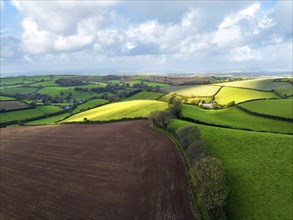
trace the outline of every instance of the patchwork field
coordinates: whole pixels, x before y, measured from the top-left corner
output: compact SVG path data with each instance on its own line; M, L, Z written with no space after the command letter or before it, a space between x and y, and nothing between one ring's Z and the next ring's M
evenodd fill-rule
M219 128L201 125L195 125L200 129L202 137L206 142L212 155L220 159L223 163L226 169L231 190L226 207L226 211L227 219L245 220L250 219L264 220L273 219L289 219L293 216L292 201L292 195L293 191L292 186L293 173L292 154L293 148L291 135L243 131L230 129ZM186 124L192 124L187 122L179 120L173 120L171 126L174 130Z
M170 92L174 92L179 95L184 96L190 97L195 96L212 96L216 94L220 88L220 86L210 85L196 85L194 86L173 86L167 87L162 89L162 91L170 93Z
M165 94L166 93L152 92L143 91L138 93L137 93L127 98L126 100L155 100L159 98Z
M248 102L240 104L240 106L245 108L251 111L267 115L277 116L282 117L289 118L293 118L293 99L274 99L272 100L261 100Z
M41 116L45 114L44 112L37 109L25 109L27 110L22 110L9 112L1 113L0 116L0 123L3 123L11 121L23 120L32 118Z
M169 105L165 102L152 100L136 100L132 101L128 101L108 104L101 107L96 108L83 112L77 114L70 117L62 122L83 122L85 117L87 120L94 121L114 120L124 118L147 117L153 111L158 110L162 110L166 109Z
M171 85L165 83L153 82L144 81L142 82L146 85L151 86L167 87ZM139 84L143 81L140 80L135 80L127 82L127 84L128 82L130 86L133 86L135 84Z
M104 99L94 99L92 100L91 100L85 103L79 105L74 109L72 113L79 113L77 112L88 110L86 109L91 108L107 103L108 101Z
M8 111L6 110L15 110L20 109L29 108L30 106L23 102L17 101L1 101L0 104L0 110L4 109L4 110Z
M37 106L36 108L41 111L42 111L47 114L49 114L59 112L63 110L64 109L59 106L47 105L45 106Z
M182 116L196 120L216 125L221 125L228 126L234 128L240 128L249 129L257 131L264 131L284 133L293 133L293 123L279 120L266 118L253 115L245 112L235 107L231 107L226 109L218 110L206 110L201 108L197 106L189 105L182 105Z
M293 93L293 87L291 83L285 82L280 81L280 82L275 81L275 79L253 79L251 80L246 80L231 82L221 83L217 85L220 85L234 87L248 88L261 90L266 91L270 91L274 90L278 92L283 95L285 94L290 95L292 95Z
M23 94L31 94L37 90L37 88L25 87L11 87L13 88L9 88L1 90L1 94L2 93L6 95L10 95Z
M230 87L223 87L215 97L215 101L222 105L224 105L230 102L235 101L235 103L243 102L244 101L255 99L266 98L279 98L277 95L272 92L265 92L247 89L236 88Z
M15 100L15 98L4 96L0 96L0 101L10 101Z
M132 121L98 125L75 125L22 127L1 129L1 186L0 190L1 200L1 218L6 219L139 219L177 219L184 220L193 219L189 204L188 191L184 169L178 153L175 146L167 137L148 127L147 122L143 121Z

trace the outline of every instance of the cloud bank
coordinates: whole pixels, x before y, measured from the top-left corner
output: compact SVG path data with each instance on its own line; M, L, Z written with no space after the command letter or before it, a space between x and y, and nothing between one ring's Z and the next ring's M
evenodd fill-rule
M261 2L209 2L153 2L89 1L29 1L13 0L11 3L21 15L21 30L18 36L10 34L14 31L1 29L1 72L18 72L18 67L22 70L32 71L48 69L62 71L76 68L98 72L108 71L123 72L149 71L156 72L197 72L208 71L219 72L229 70L256 71L261 70L292 70L292 1L279 1L273 7L265 8Z

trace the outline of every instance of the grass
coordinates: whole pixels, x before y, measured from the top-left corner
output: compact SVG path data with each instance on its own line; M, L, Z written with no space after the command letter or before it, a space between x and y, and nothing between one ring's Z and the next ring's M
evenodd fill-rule
M147 100L147 99L151 100L155 100L159 98L166 93L153 92L149 92L143 91L138 93L137 93L127 98L126 100Z
M231 82L221 83L217 85L221 85L235 87L249 88L261 90L266 91L270 91L274 89L275 90L281 94L293 95L293 88L291 84L287 82L274 82L275 79L253 79L251 80L246 80Z
M23 82L24 78L25 77L8 77L6 78L0 78L0 82L1 86L4 85L20 84Z
M266 92L258 91L247 89L236 88L228 87L223 87L220 91L215 97L215 101L220 104L223 105L224 105L232 101L236 101L234 102L237 103L249 100L264 98L279 98L277 95L272 92Z
M29 108L30 106L23 102L17 101L3 101L1 102L0 103L0 111L1 109L10 110L14 110L26 108Z
M219 86L209 85L194 85L192 86L173 86L167 87L162 89L162 91L167 92L174 92L179 95L184 96L190 97L195 96L213 96L220 88Z
M21 94L25 95L30 94L36 91L37 89L38 88L24 87L12 87L14 88L9 88L1 90L1 94L2 93L6 95L12 95Z
M207 144L212 155L222 161L227 171L231 191L227 203L226 209L227 219L235 219L239 220L256 219L260 220L275 219L290 219L293 214L292 203L292 186L293 176L292 153L293 147L292 140L292 136L288 135L244 131L213 127L194 124L200 129L202 137ZM173 120L170 127L174 130L186 124L192 124L187 122L179 120Z
M37 91L37 93L44 94L51 96L61 95L59 94L63 91L64 92L70 89L71 88L65 87L44 87Z
M167 103L159 101L149 100L137 100L133 101L127 101L123 102L113 103L100 107L89 110L72 116L62 122L81 122L86 118L91 121L108 120L115 120L124 118L147 117L152 111L159 110L163 110L167 108Z
M153 82L143 81L144 84L150 86L154 87L158 86L161 87L167 87L171 85L164 83ZM131 86L133 86L135 84L140 84L141 82L141 80L132 80L134 81L126 82Z
M22 120L28 119L41 116L45 113L38 109L28 109L26 110L22 110L10 112L2 113L0 115L0 123L3 123L11 121Z
M15 98L4 96L0 96L0 101L10 101L15 100Z
M59 111L63 110L60 106L48 105L45 105L41 106L37 106L36 108L41 111L47 114L53 114L51 113L61 112Z
M70 115L70 113L64 113L59 115L46 118L32 121L26 123L26 125L37 125L48 124L52 124L57 123L57 122L62 120L66 117Z
M182 104L182 116L196 120L212 124L218 125L222 125L231 127L236 128L249 129L257 131L263 131L285 133L293 133L293 127L291 122L281 121L257 116L249 114L236 108L237 107L232 107L220 110L206 110L197 106L187 105Z
M108 101L104 99L93 99L95 100L91 100L85 103L79 105L74 109L72 113L77 113L81 111L87 110L89 108L97 107L97 106L107 103Z
M251 111L268 115L284 117L289 118L293 118L293 100L291 99L274 99L270 100L259 100L240 104L240 106L241 106Z
M57 84L56 84L54 80L50 80L50 81L41 82L33 83L28 86L33 87L40 87L38 86L47 87L55 87L59 85Z

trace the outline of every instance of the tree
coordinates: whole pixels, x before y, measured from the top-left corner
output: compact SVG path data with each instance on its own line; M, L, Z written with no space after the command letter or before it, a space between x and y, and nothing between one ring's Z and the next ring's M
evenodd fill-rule
M190 125L187 125L180 128L176 131L176 135L180 143L184 149L184 150L187 149L188 146L197 140L200 139L200 132L198 128L194 126Z
M228 194L229 190L225 176L225 172L223 167L221 161L217 159L210 156L207 156L196 163L192 166L190 170L193 182L196 188L197 192L197 197L198 203L201 207L205 208L209 211L217 210L223 207L226 198Z
M171 104L169 101L169 105L168 110L173 117L180 117L181 111L181 101L179 100L173 100Z
M167 128L168 123L172 116L171 116L170 112L166 111L154 111L150 114L149 118L152 123L156 126L163 128Z
M191 163L192 164L196 163L196 162L205 157L209 155L208 149L204 141L202 140L196 140L187 147L186 152L187 155Z

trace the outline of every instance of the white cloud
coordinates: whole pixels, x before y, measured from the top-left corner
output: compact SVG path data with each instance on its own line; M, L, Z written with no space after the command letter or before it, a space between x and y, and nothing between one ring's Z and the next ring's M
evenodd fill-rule
M233 48L231 51L230 57L231 57L233 61L242 62L240 61L255 60L260 60L262 57L262 55L260 51L254 50L248 46L245 46L241 47Z

